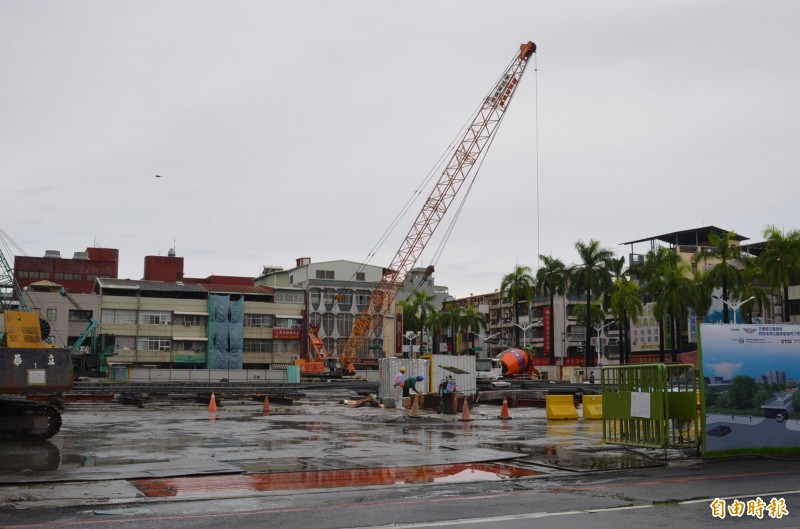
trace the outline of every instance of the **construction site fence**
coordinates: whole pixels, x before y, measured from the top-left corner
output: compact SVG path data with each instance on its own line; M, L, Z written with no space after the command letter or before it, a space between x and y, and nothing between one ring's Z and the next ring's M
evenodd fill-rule
M603 438L605 443L660 449L698 447L700 438L699 393L700 389L695 367L687 364L650 364L607 367L603 367L601 375L603 402Z
M111 380L116 380L134 382L221 382L225 381L232 382L288 382L286 368L270 369L266 370L260 369L178 369L146 368L130 368L125 371L112 373ZM373 382L378 382L378 372L366 370L355 373L357 378Z

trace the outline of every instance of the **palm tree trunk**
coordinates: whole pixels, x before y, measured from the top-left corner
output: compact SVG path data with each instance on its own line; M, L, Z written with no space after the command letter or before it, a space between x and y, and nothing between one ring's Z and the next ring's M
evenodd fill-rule
M782 321L787 324L790 320L788 308L788 284L783 284L783 308Z
M621 332L619 347L620 348L620 352L619 359L621 365L627 363L626 360L625 348L627 343L627 317L626 312L623 308L622 315L622 324L620 328Z
M671 354L671 363L677 363L677 357L678 345L680 334L680 324L677 318L673 316L671 319L671 325L673 333L672 335Z
M724 275L722 278L722 290L723 312L723 323L726 324L730 323L729 310L728 303L728 295L727 280Z
M665 360L665 326L663 318L659 320L659 362L664 364Z
M554 329L554 297L552 294L550 297L550 319L549 323L550 327L550 337L549 341L550 351L550 359L549 361L550 365L555 365L555 353L554 349L555 341L553 329Z
M631 348L630 339L630 325L627 318L626 318L623 325L624 327L624 335L625 337L623 345L624 359L625 357L624 363L626 364L630 363Z
M590 316L591 312L591 293L589 289L587 289L586 296L586 312L585 316L586 322L585 354L585 367L591 367L591 330L592 328L590 323L591 321Z

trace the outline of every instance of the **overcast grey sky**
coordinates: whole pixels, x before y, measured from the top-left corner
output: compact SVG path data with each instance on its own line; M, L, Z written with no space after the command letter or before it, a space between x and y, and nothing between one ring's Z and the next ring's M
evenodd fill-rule
M2 171L2 228L30 256L55 248L67 257L94 244L120 249L120 277L141 278L144 255L165 255L174 243L189 276L258 275L263 265L294 266L295 259L364 261L395 216L490 89L523 42L533 40L539 46L535 64L528 69L437 265L436 281L457 297L493 291L517 263L537 268L539 252L576 263L575 241L594 239L623 255L630 249L618 243L711 224L759 241L766 224L798 229L800 114L800 1L630 1L366 0L218 1L0 0L0 167ZM413 210L370 262L381 267L390 263L418 210ZM448 222L446 218L417 265L429 265Z

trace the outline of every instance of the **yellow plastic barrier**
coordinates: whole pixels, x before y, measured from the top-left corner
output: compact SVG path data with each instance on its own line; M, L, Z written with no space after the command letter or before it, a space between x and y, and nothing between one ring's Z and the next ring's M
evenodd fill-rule
M583 418L586 419L603 419L602 406L602 395L588 395L584 394L582 398Z
M575 407L572 395L546 395L546 414L548 420L555 419L578 419L578 414L577 410Z

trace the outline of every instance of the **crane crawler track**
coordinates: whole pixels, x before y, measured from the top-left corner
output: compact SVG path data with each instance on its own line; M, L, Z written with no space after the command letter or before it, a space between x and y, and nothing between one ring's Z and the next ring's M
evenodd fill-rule
M49 405L16 399L0 399L0 440L45 440L55 435L60 429L62 422L61 415L57 409Z

